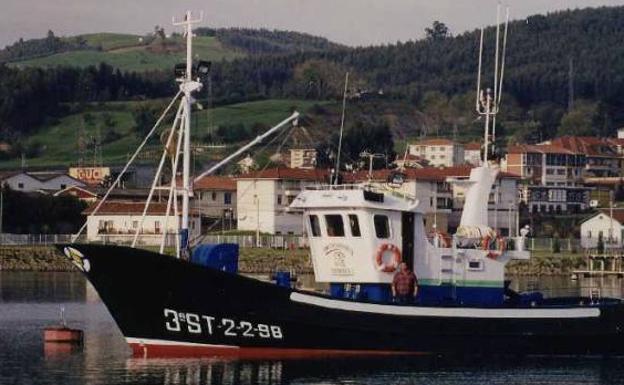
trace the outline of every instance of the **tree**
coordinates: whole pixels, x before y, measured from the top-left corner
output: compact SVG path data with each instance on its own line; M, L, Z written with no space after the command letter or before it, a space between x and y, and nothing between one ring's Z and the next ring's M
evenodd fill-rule
M156 114L151 108L145 106L141 106L133 111L133 116L135 123L134 129L139 138L145 137L150 130L151 130L157 119Z
M561 120L561 124L558 131L558 136L567 135L574 135L579 136L596 135L596 130L594 124L597 117L598 107L596 103L585 101L577 101L572 109L564 115Z
M365 166L361 158L361 153L365 151L369 153L385 155L385 159L375 158L373 166L375 169L384 168L389 162L395 158L394 145L389 126L386 122L379 120L368 122L359 120L344 134L343 141L342 155L344 160L343 164L357 162Z
M445 24L437 20L432 23L432 28L425 28L426 38L427 40L434 41L442 40L450 36L449 29Z

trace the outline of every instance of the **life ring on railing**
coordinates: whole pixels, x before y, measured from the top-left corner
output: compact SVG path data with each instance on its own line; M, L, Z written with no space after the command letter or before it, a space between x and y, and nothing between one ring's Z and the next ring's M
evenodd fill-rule
M448 234L443 232L437 231L433 231L430 235L431 240L433 245L439 248L450 248L451 246L451 236Z
M379 271L387 273L395 272L401 262L401 252L398 247L392 244L384 243L379 247L377 252L375 256L375 261L376 267ZM391 262L384 262L383 255L386 251L392 252L393 256Z
M504 238L499 236L494 237L490 236L487 236L483 238L482 246L483 244L483 250L487 251L487 257L491 259L495 260L503 254L506 249L506 242ZM490 250L490 246L493 241L496 242L497 249Z

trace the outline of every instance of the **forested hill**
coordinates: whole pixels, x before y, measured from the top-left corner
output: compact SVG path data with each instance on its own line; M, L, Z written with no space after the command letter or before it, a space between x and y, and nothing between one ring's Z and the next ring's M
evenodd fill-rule
M338 48L344 48L344 46L332 42L325 38L298 32L262 29L236 28L223 28L219 29L203 28L199 28L194 32L199 36L215 36L224 46L240 49L249 54L283 54L303 52L325 51Z
M263 99L303 99L319 101L340 99L345 72L350 71L351 90L366 90L384 103L358 108L358 116L351 112L346 128L358 121L390 128L396 139L397 126L404 137L414 137L424 132L430 135L475 135L482 131L480 122L475 122L474 104L479 30L452 36L439 25L427 31L426 39L389 45L360 48L341 47L320 38L298 33L239 29L198 31L194 52L204 59L213 60L210 104L219 105ZM515 21L509 27L502 115L497 130L502 141L538 141L560 134L612 135L617 127L624 126L624 6L559 12ZM85 103L152 99L170 96L175 90L171 69L182 55L180 36L167 36L160 27L138 44L138 36L111 34L83 35L81 39L56 37L52 32L43 40L19 42L1 52L7 55L32 55L50 50L62 52L37 59L0 66L0 139L16 144L72 113L80 113ZM492 63L495 29L491 27L486 30L486 86L491 86ZM110 57L123 58L126 71L107 61ZM325 115L318 119L320 125L330 126ZM65 67L49 66L51 58ZM84 65L101 59L108 64ZM208 98L206 91L199 98Z
M564 132L584 134L611 134L616 127L624 124L624 7L604 7L539 15L512 22L509 27L505 81L505 110L513 124L507 124L508 130L518 134L519 139L535 140L553 135L563 128ZM305 97L323 98L338 97L345 70L352 70L352 77L369 89L382 89L386 95L411 101L422 109L439 132L450 134L450 128L459 124L460 132L465 122L473 120L473 96L476 80L479 31L472 31L452 37L444 34L432 34L427 39L383 46L295 54L277 59L271 57L251 58L220 66L215 73L228 87L218 91L226 94L242 92L267 95L286 92ZM485 73L492 74L495 27L486 29ZM570 71L572 75L573 104L568 109ZM234 74L248 74L245 80ZM572 114L564 121L566 113Z

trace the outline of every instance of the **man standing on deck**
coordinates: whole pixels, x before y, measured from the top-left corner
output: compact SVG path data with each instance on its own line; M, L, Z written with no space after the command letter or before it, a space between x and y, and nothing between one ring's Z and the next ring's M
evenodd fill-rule
M400 263L398 272L395 274L392 285L392 294L398 304L411 304L417 294L418 289L417 285L418 281L414 273L410 271L406 263Z

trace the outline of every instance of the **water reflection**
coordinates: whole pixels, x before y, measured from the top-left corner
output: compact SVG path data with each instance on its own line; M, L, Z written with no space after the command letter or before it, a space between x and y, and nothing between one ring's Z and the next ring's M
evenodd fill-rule
M80 274L72 272L14 272L0 271L0 302L83 302L87 294L85 278Z
M170 385L184 384L188 385L209 384L262 384L271 385L284 383L282 373L283 361L246 361L213 359L209 360L191 360L141 359L128 359L125 364L129 374L143 376L147 373L151 383Z
M257 384L263 385L290 384L333 384L360 383L385 385L398 383L415 384L530 384L621 384L624 372L622 368L624 361L617 360L562 358L548 359L538 358L496 362L468 357L452 362L429 357L371 357L365 358L347 358L331 359L267 361L178 360L130 359L126 361L127 381L137 384L193 385L206 384L214 385Z

